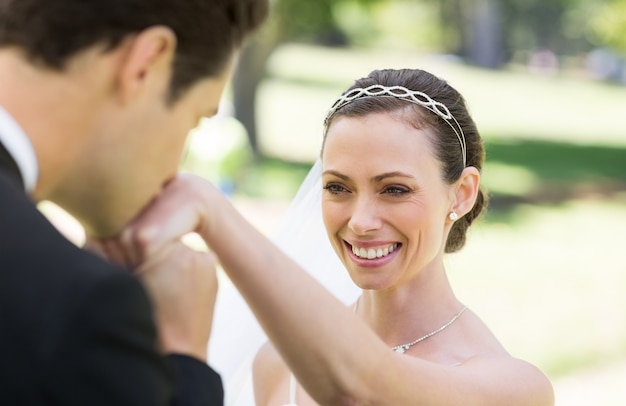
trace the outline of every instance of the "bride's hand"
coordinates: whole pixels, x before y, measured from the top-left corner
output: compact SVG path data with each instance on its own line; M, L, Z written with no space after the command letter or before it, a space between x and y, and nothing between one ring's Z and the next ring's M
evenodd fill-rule
M185 235L192 232L201 232L211 223L208 219L207 200L212 192L219 194L207 181L193 175L180 175L165 186L161 194L115 239L103 241L88 240L87 249L96 249L109 259L133 270L144 283L153 303L161 345L164 351L170 353L184 353L205 360L217 290L217 283L215 257L209 252L192 250L180 240Z
M179 174L173 179L167 183L160 194L122 233L120 239L125 248L124 253L116 255L119 261L129 264L133 267L151 257L162 249L171 241L178 241L187 234L197 233L208 243L212 234L212 228L215 216L219 215L219 207L223 204L228 204L222 193L209 182L201 177L190 174Z
M216 274L215 258L212 253L195 251L179 241L171 241L143 261L134 271L143 282L153 302L161 349L165 352L191 355L206 361L218 284Z

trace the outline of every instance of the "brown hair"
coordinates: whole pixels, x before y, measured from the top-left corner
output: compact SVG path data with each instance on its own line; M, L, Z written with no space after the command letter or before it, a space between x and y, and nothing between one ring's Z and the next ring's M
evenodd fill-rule
M234 50L241 46L245 38L262 24L268 13L268 0L0 0L0 47L16 46L22 49L31 62L61 71L70 58L79 52L95 45L102 44L109 50L115 48L126 38L151 26L160 25L167 26L175 32L177 39L177 46L174 64L174 71L170 88L170 100L174 100L198 80L220 74L228 63Z
M446 120L422 106L392 97L367 97L359 98L337 109L329 119L328 127L336 117L343 116L358 117L374 113L402 111L408 112L400 117L418 130L426 127L433 132L433 145L437 158L441 163L443 179L450 184L458 180L466 166L471 166L481 171L485 156L484 144L468 111L463 96L445 81L425 71L417 69L407 69L397 70L387 69L372 71L368 77L357 80L344 94L356 88L366 88L373 85L394 86L402 86L408 89L425 93L434 100L444 104L458 123L464 134L466 146L466 162L464 166L462 149L457 135ZM467 230L472 223L486 207L488 199L486 194L481 188L473 207L467 214L454 223L446 242L445 252L455 252L461 249L465 243Z

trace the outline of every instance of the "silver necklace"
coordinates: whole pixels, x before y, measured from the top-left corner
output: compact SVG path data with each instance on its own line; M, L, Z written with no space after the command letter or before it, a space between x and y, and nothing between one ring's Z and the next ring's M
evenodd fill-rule
M414 345L430 337L439 333L444 330L451 325L467 310L467 306L464 306L454 317L445 324L433 331L411 342L392 347L392 350L398 353L404 353ZM359 302L361 297L359 297L354 305L354 313L356 314L358 307Z
M445 324L433 331L411 342L392 347L392 350L398 353L404 353L408 350L414 345L430 337L439 333L444 330L455 322L463 313L467 308L465 305L454 317Z

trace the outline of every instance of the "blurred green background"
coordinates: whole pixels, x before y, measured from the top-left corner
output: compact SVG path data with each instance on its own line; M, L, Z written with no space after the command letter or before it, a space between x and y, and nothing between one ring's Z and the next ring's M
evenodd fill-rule
M271 22L241 55L241 62L218 117L204 122L192 133L184 168L214 180L264 232L271 234L287 204L319 152L323 118L336 97L356 79L377 68L423 68L447 80L464 95L488 147L483 181L491 196L490 212L473 229L466 249L448 258L450 276L459 296L487 322L513 354L536 364L550 376L557 390L557 405L626 405L626 257L625 253L626 201L626 0L336 0L275 0Z

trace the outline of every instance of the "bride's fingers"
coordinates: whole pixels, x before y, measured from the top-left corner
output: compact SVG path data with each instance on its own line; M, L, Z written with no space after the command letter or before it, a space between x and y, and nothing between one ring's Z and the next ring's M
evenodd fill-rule
M108 259L107 254L104 248L102 243L98 240L89 236L85 236L85 241L82 248L85 250L90 252L104 259Z
M134 263L138 263L157 252L168 243L175 240L179 240L185 235L197 231L202 228L207 220L206 209L209 203L203 192L211 187L209 183L198 177L186 175L179 175L166 185L161 193L133 222L122 234L120 238L126 249L130 250L129 255Z
M127 251L124 246L114 239L108 239L106 240L100 240L99 245L102 249L105 254L107 259L112 262L119 265L131 270L137 265L131 261Z

